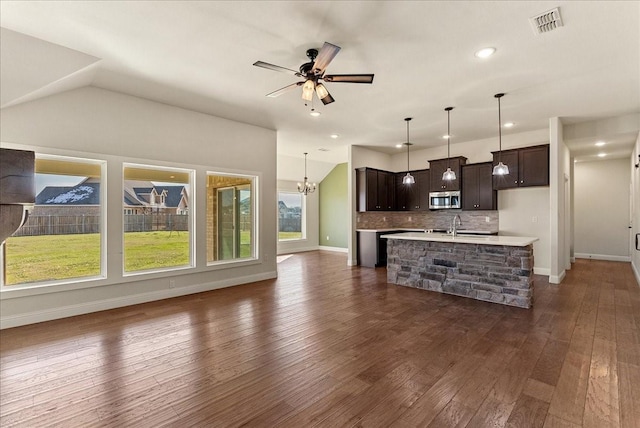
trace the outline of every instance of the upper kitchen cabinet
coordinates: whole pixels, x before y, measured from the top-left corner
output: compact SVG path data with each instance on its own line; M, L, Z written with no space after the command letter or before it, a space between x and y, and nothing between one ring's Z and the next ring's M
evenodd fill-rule
M357 168L356 173L357 205L357 211L361 212L366 211L390 211L394 209L395 203L395 175L391 172L379 170L371 168Z
M534 146L509 150L503 150L500 156L500 152L493 152L493 165L497 165L500 158L504 164L509 167L509 174L502 176L493 176L493 188L497 190L520 187L545 186L549 186L549 145Z
M461 189L460 184L461 170L461 166L466 164L467 157L453 157L449 159L429 160L430 182L430 191L436 192L439 191L456 191ZM443 174L449 166L456 175L456 180L448 181L442 180Z
M485 163L471 164L462 166L462 175L461 179L462 187L461 193L462 199L462 210L497 210L497 192L493 189L492 182L492 175L493 165L490 161Z
M402 182L403 178L406 176L406 172L398 173L395 174L396 187L395 188L396 210L401 211L417 211L429 209L429 169L421 170L411 171L411 175L415 178L415 183L407 185Z

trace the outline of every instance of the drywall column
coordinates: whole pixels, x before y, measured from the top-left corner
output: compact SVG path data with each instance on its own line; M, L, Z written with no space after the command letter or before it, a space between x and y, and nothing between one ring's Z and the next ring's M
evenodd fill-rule
M550 213L549 217L550 225L550 269L549 282L559 284L565 276L565 251L569 249L565 242L565 229L568 225L565 224L565 210L570 208L565 206L565 173L568 177L569 172L565 170L565 158L568 152L563 140L563 134L562 123L559 117L555 117L549 119L550 161Z

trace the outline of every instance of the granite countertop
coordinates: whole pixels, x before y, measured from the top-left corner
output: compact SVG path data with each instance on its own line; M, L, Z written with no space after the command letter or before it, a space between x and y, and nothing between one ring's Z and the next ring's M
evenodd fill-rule
M481 236L477 235L473 236L463 235L459 235L454 237L450 234L440 233L410 232L384 235L381 238L391 239L429 241L440 242L452 242L473 244L492 245L517 246L520 247L528 246L539 239L536 237L512 236L499 236L495 235L487 236Z
M377 233L382 232L416 232L437 234L442 232L446 229L435 229L413 228L387 228L383 229L356 229L356 232L373 232ZM462 230L457 230L459 234L484 235L497 235L498 232L485 231L481 231L461 229Z

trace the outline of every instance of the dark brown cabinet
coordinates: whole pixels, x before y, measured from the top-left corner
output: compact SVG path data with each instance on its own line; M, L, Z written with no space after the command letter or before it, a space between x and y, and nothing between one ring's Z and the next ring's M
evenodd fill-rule
M437 191L456 191L461 189L460 184L461 170L461 166L467 163L466 162L467 158L463 157L453 157L449 159L429 160L430 182L430 191L436 192ZM443 174L449 166L456 175L456 180L448 181L442 180Z
M407 211L428 210L429 206L429 184L430 178L428 169L424 170L411 171L411 175L415 178L415 183L408 185L403 184L402 180L406 176L406 172L398 173L395 174L395 180L396 184L395 188L396 210L401 211Z
M369 168L358 168L356 172L357 206L357 211L361 212L366 211L392 211L395 207L395 175L390 172Z
M497 152L493 152L493 165L497 165L500 158L503 163L509 167L509 174L504 176L493 176L493 188L497 190L520 187L543 186L549 186L549 145L542 145L502 151L502 153Z
M461 180L462 186L461 193L463 210L493 210L497 209L497 192L493 189L492 176L492 172L493 166L492 162L465 165L461 167Z

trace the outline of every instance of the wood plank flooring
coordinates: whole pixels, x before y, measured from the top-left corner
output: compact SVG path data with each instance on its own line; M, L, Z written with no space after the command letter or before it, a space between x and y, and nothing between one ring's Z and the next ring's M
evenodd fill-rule
M628 263L578 260L561 285L549 285L545 277L535 276L534 309L526 310L387 284L385 269L347 267L345 254L317 251L293 255L279 264L279 279L0 331L0 426L5 427L390 427L640 427L640 290Z

